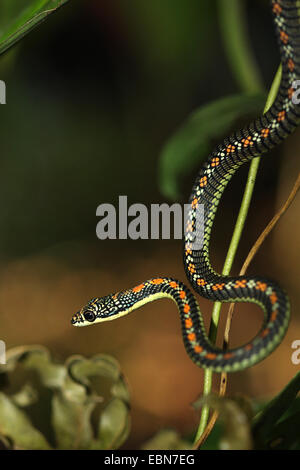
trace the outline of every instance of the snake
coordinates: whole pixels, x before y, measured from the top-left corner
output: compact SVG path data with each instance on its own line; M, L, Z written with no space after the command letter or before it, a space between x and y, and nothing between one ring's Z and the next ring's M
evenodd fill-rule
M183 263L188 280L196 293L209 300L223 302L249 302L259 305L264 313L262 325L255 337L242 346L225 350L218 347L208 338L198 302L190 288L180 281L171 277L156 276L132 288L104 296L94 298L72 316L71 323L75 326L85 326L112 320L122 317L150 302L166 297L174 301L178 308L181 322L183 343L190 358L198 366L219 373L241 371L263 360L281 344L288 328L290 317L290 302L287 294L275 281L258 276L223 276L214 271L210 263L209 248L213 223L221 197L231 178L242 165L267 152L281 143L293 132L300 120L300 108L298 102L294 99L296 90L295 81L300 78L300 37L298 0L270 0L282 69L281 80L275 100L269 110L238 131L234 132L212 151L197 175L188 203L189 208L185 223L185 230L183 238ZM203 234L201 246L195 246L194 240L197 233L197 213L202 204L204 208L203 219Z

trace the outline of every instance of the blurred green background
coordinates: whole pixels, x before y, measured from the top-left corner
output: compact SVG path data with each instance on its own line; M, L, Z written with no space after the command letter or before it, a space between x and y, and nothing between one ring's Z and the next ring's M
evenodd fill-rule
M1 337L9 347L22 344L44 344L59 359L75 353L90 355L100 352L110 353L119 360L129 383L132 396L132 431L127 446L137 446L162 427L174 427L184 434L195 430L198 416L190 405L201 392L203 371L194 366L184 351L176 308L172 303L163 301L152 304L119 321L84 329L71 328L70 316L91 298L136 285L149 277L167 275L185 280L181 252L181 243L177 241L101 241L96 238L96 207L103 202L117 203L119 195L127 195L129 204L139 202L147 204L169 202L161 193L159 185L159 157L165 143L192 111L214 100L240 91L227 60L220 30L218 7L216 0L141 0L91 0L87 2L72 0L0 59L0 78L7 84L7 104L0 108L1 132L0 211L2 228L0 232L1 277L0 294ZM293 311L292 324L282 345L267 360L251 369L230 376L229 394L240 393L260 399L277 393L296 372L297 367L291 363L291 341L300 338L299 307L299 197L264 245L248 272L276 278L290 294ZM300 134L299 129L286 143L262 161L251 208L233 272L237 273L252 244L291 190L297 171ZM270 86L279 60L268 1L253 0L246 2L249 36L266 89ZM246 180L247 168L243 168L232 181L220 205L212 237L212 261L215 268L221 269ZM262 317L260 309L246 304L238 307L232 330L232 346L238 346L258 330ZM182 179L182 203L186 202L199 164ZM208 324L212 303L199 299Z

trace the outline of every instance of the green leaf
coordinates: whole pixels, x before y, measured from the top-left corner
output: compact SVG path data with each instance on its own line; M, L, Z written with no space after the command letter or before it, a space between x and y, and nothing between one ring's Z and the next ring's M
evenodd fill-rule
M35 346L22 346L10 349L7 353L7 362L6 366L0 368L0 373L6 373L14 371L18 365L22 367L25 372L33 371L37 373L43 385L50 388L60 387L64 382L66 375L66 370L64 365L54 363L48 350L42 346L37 345Z
M129 404L129 391L118 362L111 356L100 354L89 359L76 355L71 356L64 364L56 363L47 349L41 346L21 346L7 351L7 364L0 367L0 383L4 392L0 398L0 445L6 447L10 442L18 448L31 449L47 448L51 445L58 449L101 449L118 448L128 436L130 427Z
M299 431L300 425L300 410L298 412L290 416L286 419L280 422L273 428L271 432L269 441L267 444L267 448L279 450L300 450L300 435Z
M102 413L100 419L98 433L98 438L92 447L95 449L118 449L124 442L128 436L130 428L130 419L127 406L123 401L117 398L113 398Z
M192 449L192 444L185 440L181 438L179 434L175 431L166 429L160 431L153 437L145 443L142 447L142 449L147 450L187 450Z
M128 435L130 427L130 421L128 405L129 395L127 387L120 370L120 364L112 357L104 354L100 354L89 359L79 356L71 356L66 363L71 383L70 387L76 385L86 391L84 402L80 403L74 394L67 391L67 387L63 387L64 395L55 398L54 403L55 420L53 423L59 448L74 448L103 449L116 449L124 442ZM90 425L92 421L95 425L95 437ZM71 403L67 401L73 396Z
M82 384L88 387L91 383L89 377L96 375L100 375L115 381L119 378L120 374L120 367L118 362L112 357L104 354L100 354L95 356L91 359L86 359L81 356L72 356L68 359L67 364L70 373L73 378Z
M255 440L258 446L262 446L270 439L270 435L275 425L283 416L295 402L297 395L300 390L300 373L299 371L289 383L274 399L270 401L266 407L254 418L252 426L252 432Z
M91 415L95 405L92 401L78 402L72 399L72 395L69 395L65 389L61 393L57 393L53 398L52 403L52 423L55 433L56 449L88 449L93 438L93 432L91 422Z
M253 444L252 440L250 423L252 416L252 406L246 398L242 397L238 397L231 399L210 394L202 397L193 404L196 409L202 406L207 405L217 411L220 415L220 419L223 424L224 429L222 435L219 440L219 448L222 450L245 450L252 449Z
M10 399L18 406L22 408L25 407L29 406L37 402L38 400L38 394L37 392L30 383L25 383L18 392L10 396Z
M23 449L39 450L50 449L50 446L44 437L38 430L34 428L31 422L24 412L14 405L6 395L0 392L0 434L3 436L12 440L14 445L14 448Z
M191 114L177 132L168 141L165 145L161 153L159 165L159 186L160 190L164 196L173 200L177 200L180 196L180 184L185 175L187 175L208 156L212 149L212 141L224 137L230 130L237 119L246 115L260 112L263 106L264 100L264 96L260 94L250 94L244 93L223 98L203 106Z
M30 31L48 16L59 8L69 0L1 0L0 13L0 53L2 53L14 44Z

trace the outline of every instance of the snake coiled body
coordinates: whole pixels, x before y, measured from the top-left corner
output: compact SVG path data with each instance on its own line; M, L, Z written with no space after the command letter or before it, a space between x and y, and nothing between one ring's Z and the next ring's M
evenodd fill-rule
M266 357L281 343L288 326L290 314L289 301L285 292L273 281L260 277L225 277L218 274L212 269L209 259L209 247L213 223L220 199L228 183L239 167L253 158L262 155L282 142L295 128L300 120L300 105L292 98L295 92L294 83L300 76L300 24L297 0L272 0L271 5L280 53L282 68L282 79L276 99L269 111L239 131L234 133L213 151L203 166L197 177L189 200L190 208L186 225L183 259L186 273L192 287L202 296L213 301L230 302L252 302L258 304L264 310L264 323L259 333L245 345L225 352L211 343L207 337L198 303L191 291L180 281L166 277L155 277L131 289L92 300L72 317L72 325L81 326L111 320L127 314L146 303L167 296L176 302L180 314L184 344L191 359L199 366L219 372L225 371L230 372L244 369L253 365ZM193 243L196 230L197 207L204 204L204 233L202 247L196 249Z

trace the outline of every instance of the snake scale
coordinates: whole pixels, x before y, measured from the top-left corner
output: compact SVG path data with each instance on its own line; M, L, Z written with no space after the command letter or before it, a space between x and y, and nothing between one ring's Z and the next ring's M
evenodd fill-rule
M148 302L164 297L171 298L177 305L180 314L183 341L187 352L194 363L201 367L210 369L217 372L232 372L246 369L267 357L282 341L288 326L290 315L289 299L284 291L273 281L260 277L241 276L237 277L221 276L212 269L209 259L209 247L213 223L220 199L229 181L239 167L252 159L265 153L279 144L295 129L300 119L300 107L293 98L294 91L293 82L300 78L300 26L297 0L272 0L271 5L282 65L282 77L277 96L269 111L239 131L235 132L213 151L198 174L189 201L190 207L185 228L183 260L187 277L194 290L202 296L213 301L230 302L252 302L258 304L264 311L264 323L257 335L245 345L225 351L215 346L208 339L197 300L188 287L180 281L167 277L156 277L140 284L131 289L93 299L72 317L71 323L76 326L83 326L114 319L127 314ZM202 247L197 250L192 243L195 231L197 209L200 204L204 204L204 234Z

